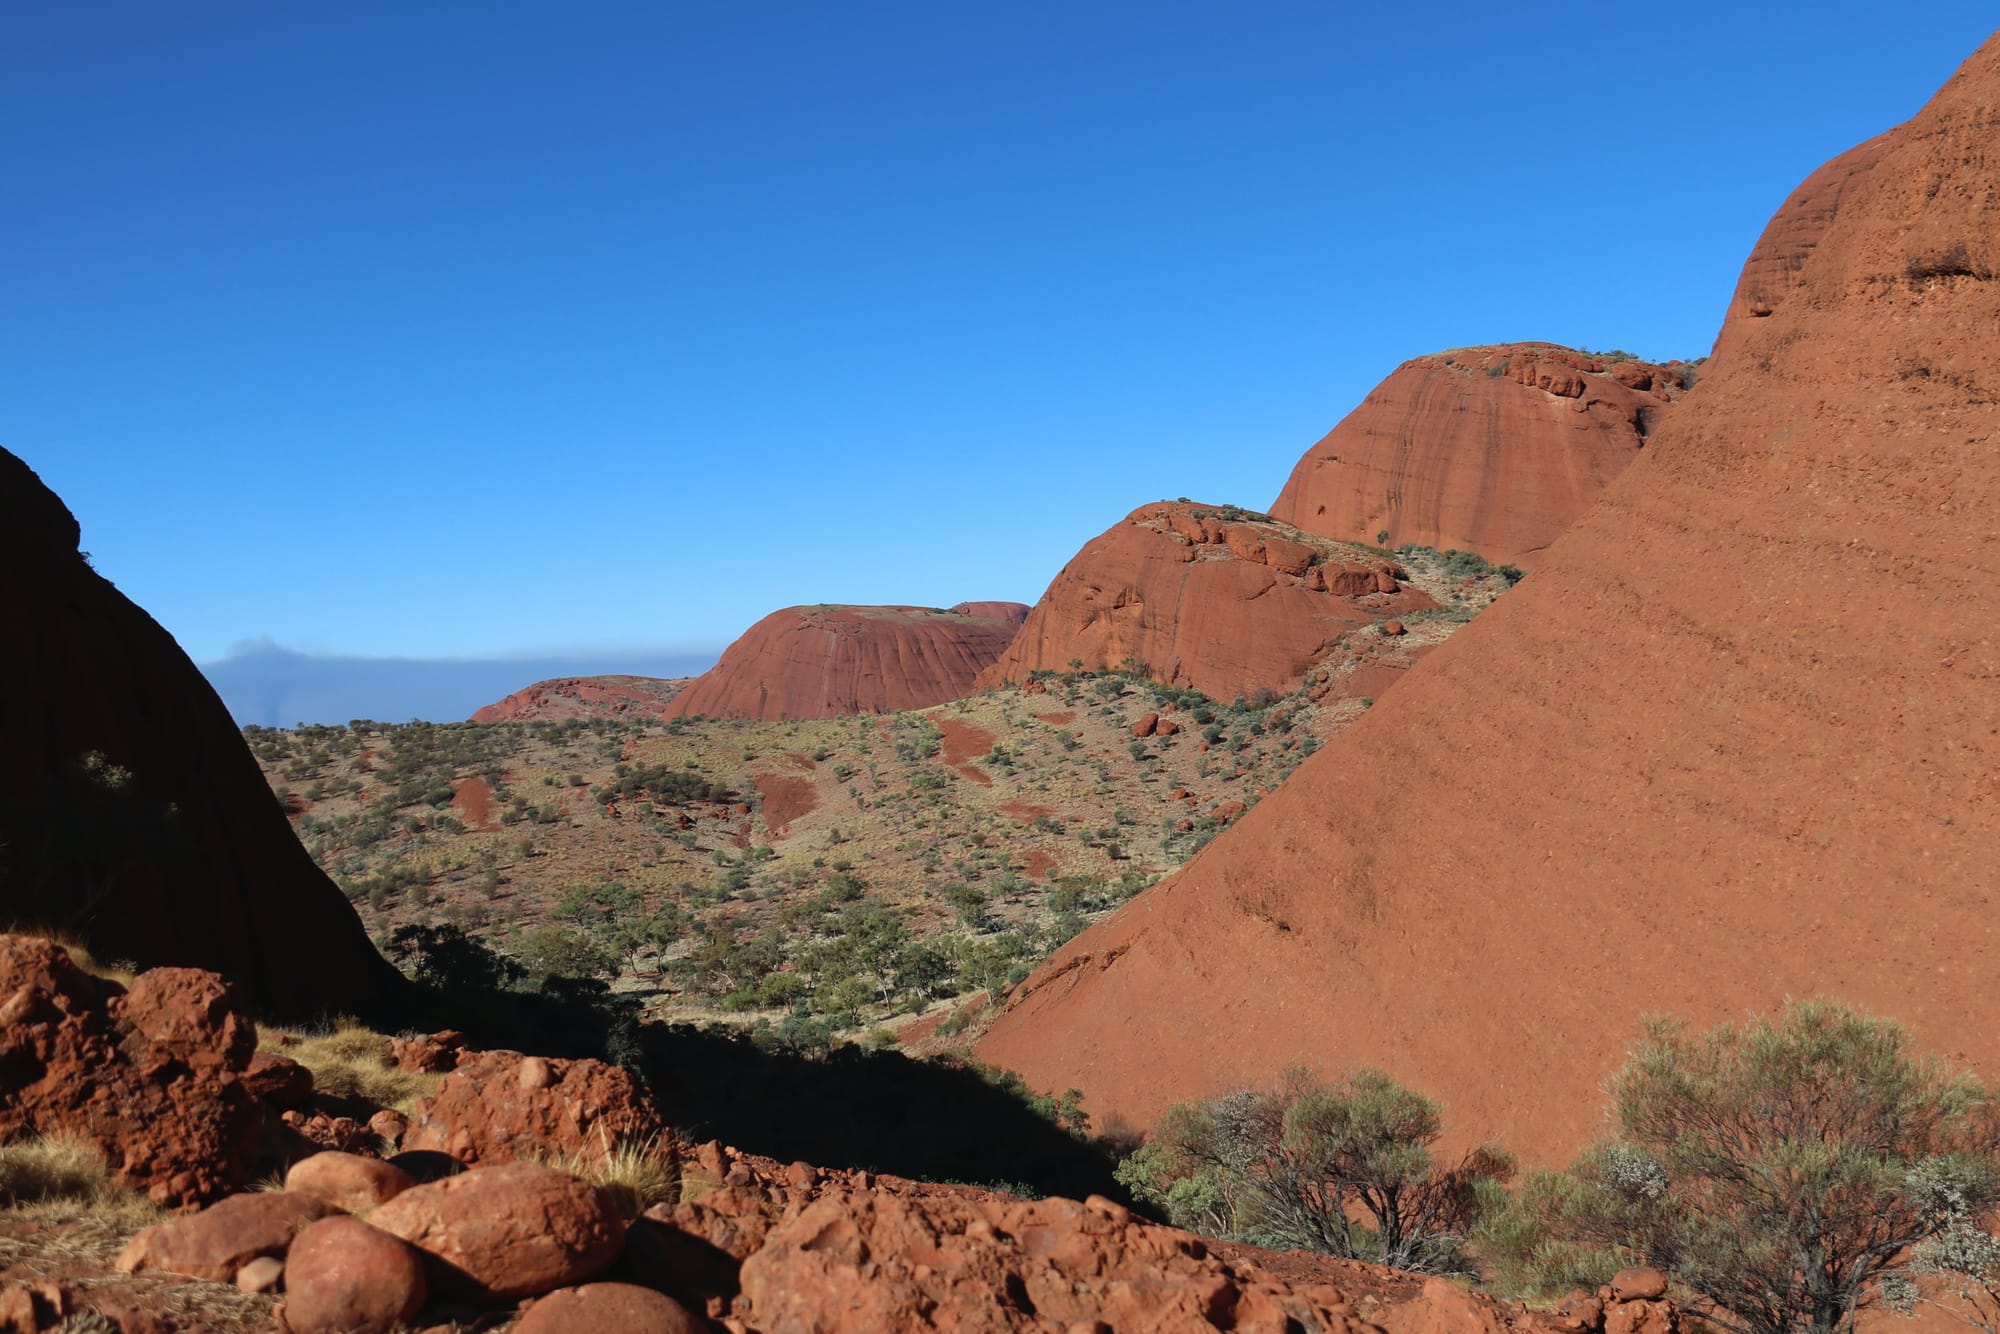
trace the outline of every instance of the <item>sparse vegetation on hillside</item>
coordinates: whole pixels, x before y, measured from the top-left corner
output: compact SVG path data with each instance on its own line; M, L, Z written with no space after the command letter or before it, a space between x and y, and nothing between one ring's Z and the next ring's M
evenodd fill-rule
M995 1003L1053 949L1182 863L1364 708L1337 688L1342 674L1391 650L1372 628L1335 643L1298 691L1217 701L1129 661L1110 671L1037 672L1027 688L999 690L922 712L790 722L612 717L486 724L352 724L244 732L307 849L359 909L378 943L416 971L451 930L492 947L500 989L603 988L650 1017L740 1026L765 1043L808 1049L985 1001ZM1504 586L1497 572L1413 548L1403 562L1441 607L1410 619L1413 646L1443 638ZM1170 725L1141 739L1132 727L1147 712Z

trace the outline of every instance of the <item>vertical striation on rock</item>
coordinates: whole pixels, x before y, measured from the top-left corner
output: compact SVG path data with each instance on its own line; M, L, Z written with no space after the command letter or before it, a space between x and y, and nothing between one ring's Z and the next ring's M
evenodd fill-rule
M1308 532L1343 541L1407 544L1476 551L1490 561L1533 569L1548 545L1631 463L1682 392L1685 368L1531 342L1467 348L1412 359L1398 368L1300 459L1272 508L1273 516Z

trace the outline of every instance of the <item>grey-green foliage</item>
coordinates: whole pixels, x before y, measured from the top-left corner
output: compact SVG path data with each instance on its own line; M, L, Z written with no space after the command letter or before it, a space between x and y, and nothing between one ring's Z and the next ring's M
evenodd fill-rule
M1283 1248L1303 1248L1419 1272L1471 1273L1465 1244L1477 1219L1496 1203L1512 1170L1512 1159L1491 1144L1475 1150L1450 1166L1441 1166L1431 1152L1442 1131L1439 1105L1375 1070L1362 1070L1333 1086L1295 1067L1274 1088L1245 1090L1169 1109L1153 1139L1119 1164L1118 1178L1141 1199L1164 1210L1172 1222L1191 1230Z
M1914 1053L1900 1027L1832 1002L1791 1003L1779 1014L1693 1036L1675 1023L1655 1021L1611 1086L1617 1138L1587 1150L1567 1171L1536 1173L1524 1183L1513 1210L1490 1221L1481 1240L1487 1254L1514 1284L1545 1289L1594 1284L1625 1263L1660 1266L1693 1294L1693 1305L1717 1328L1747 1334L1850 1330L1857 1312L1881 1297L1902 1298L1902 1283L1881 1285L1928 1245L1942 1260L1943 1239L1989 1215L2000 1198L2000 1140L1989 1095L1976 1080Z

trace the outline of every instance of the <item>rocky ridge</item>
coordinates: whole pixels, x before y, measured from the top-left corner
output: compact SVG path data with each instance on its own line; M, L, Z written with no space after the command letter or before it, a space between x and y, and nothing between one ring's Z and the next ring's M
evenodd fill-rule
M561 721L602 716L658 716L693 678L664 679L625 675L558 678L535 683L474 711L469 721L481 723L539 720Z

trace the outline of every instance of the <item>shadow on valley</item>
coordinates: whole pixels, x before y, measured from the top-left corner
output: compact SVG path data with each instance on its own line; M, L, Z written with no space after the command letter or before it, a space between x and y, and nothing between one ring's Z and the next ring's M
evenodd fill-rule
M511 1049L564 1058L589 1057L618 1062L645 1075L666 1121L693 1142L718 1138L742 1150L772 1158L1040 1195L1127 1197L1111 1176L1112 1156L1069 1127L1074 1109L1032 1094L1014 1077L980 1067L843 1045L820 1049L681 1026L639 1022L635 999L614 995L599 981L525 979L516 964L453 927L404 928L390 942L389 955L413 974L421 989L414 1008L369 1018L395 1028L460 1029L473 1047Z

